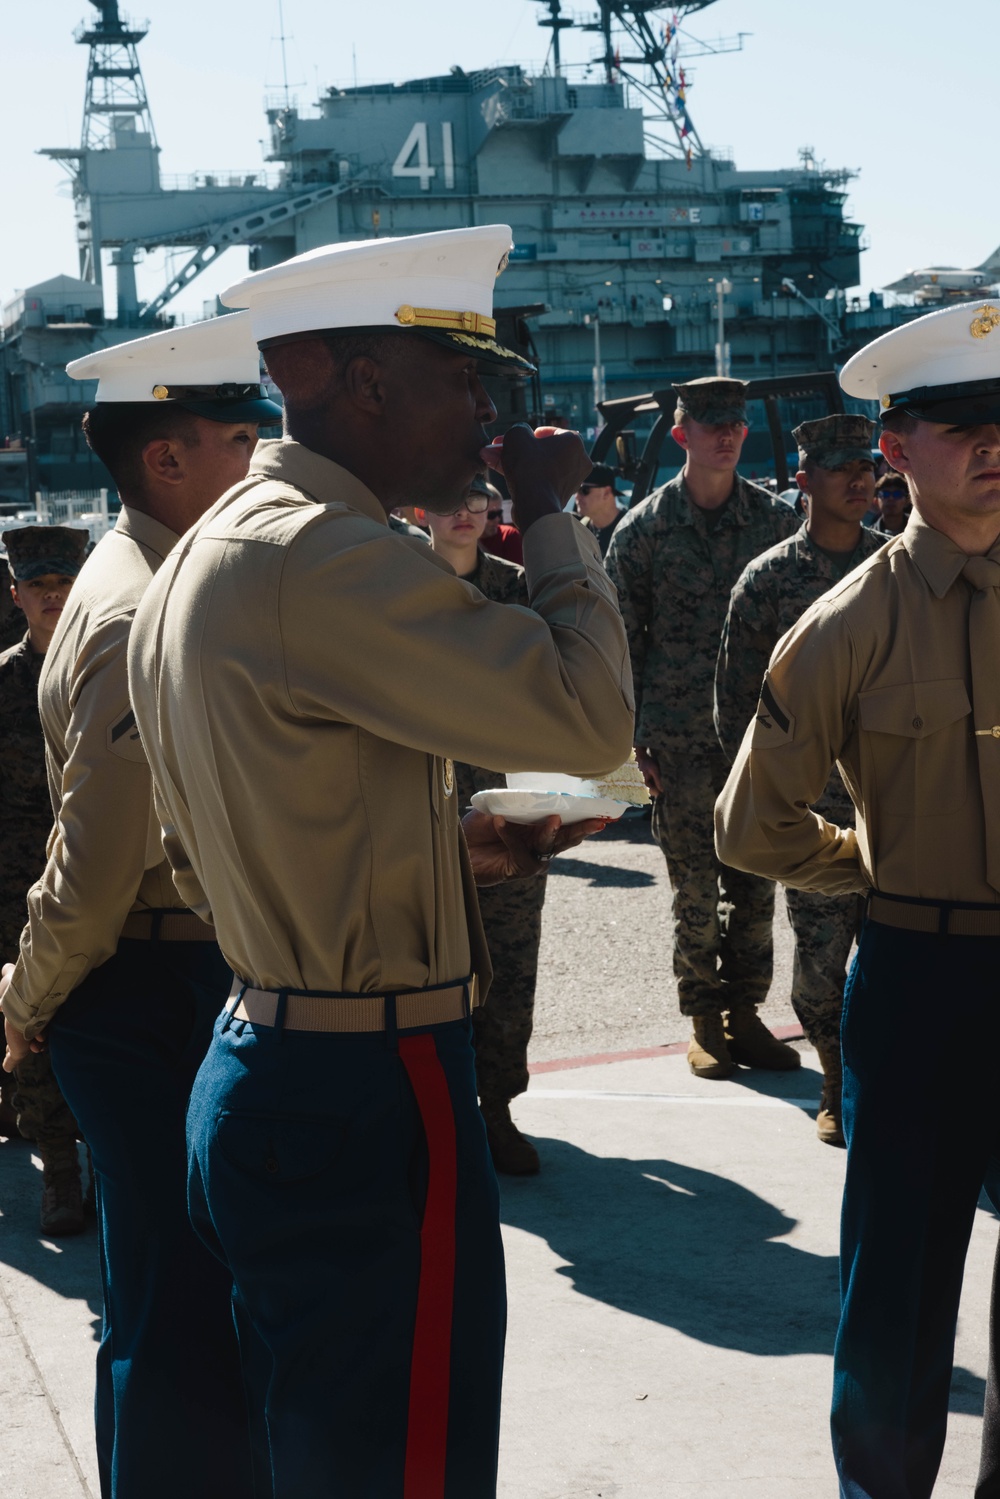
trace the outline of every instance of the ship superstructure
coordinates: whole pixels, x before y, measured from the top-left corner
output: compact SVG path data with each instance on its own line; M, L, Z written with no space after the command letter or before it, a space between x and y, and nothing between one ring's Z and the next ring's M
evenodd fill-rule
M76 34L89 56L81 146L46 150L71 173L81 260L74 288L32 287L4 309L0 427L37 451L35 481L44 488L78 485L91 461L71 431L90 392L59 376L59 365L97 345L165 325L175 298L229 245L247 244L252 267L264 267L323 243L492 222L511 223L515 248L496 293L503 335L535 349L541 379L502 415L547 414L584 429L597 424L596 401L724 369L744 379L829 368L891 316L879 307L851 312L845 293L858 284L861 227L844 217L849 171L828 171L805 149L797 165L770 172L744 172L724 153L704 148L688 107L683 45L712 49L683 39L685 20L714 0L688 0L662 12L652 0L602 0L592 18L569 17L551 0L539 17L552 36L548 59L535 73L510 65L387 84L325 89L314 113L301 112L287 90L269 104L270 166L239 172L200 171L183 180L165 177L138 60L145 29L121 14L116 0L91 0L97 17ZM142 253L166 247L187 252L183 264L148 301L137 295L135 265ZM559 36L579 25L594 32L598 48L591 66L563 64ZM101 305L102 251L109 251L118 295L114 322L106 320Z

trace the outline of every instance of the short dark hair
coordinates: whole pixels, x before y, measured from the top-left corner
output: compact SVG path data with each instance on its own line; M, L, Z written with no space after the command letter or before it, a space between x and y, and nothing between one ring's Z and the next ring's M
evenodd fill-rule
M903 409L890 412L881 418L881 425L883 429L897 434L910 432L914 430L918 419Z
M82 428L90 448L109 471L119 490L142 492L144 482L141 455L147 443L159 440L178 440L187 447L196 447L200 441L195 414L173 403L162 405L144 402L111 402L94 406L83 417Z
M876 494L888 489L897 490L901 489L908 490L908 486L904 475L891 468L878 479L875 488Z
M350 363L357 358L368 358L379 363L385 363L405 352L408 347L412 348L414 333L390 328L383 331L371 331L340 330L324 334L324 340L333 356L338 379L342 379Z

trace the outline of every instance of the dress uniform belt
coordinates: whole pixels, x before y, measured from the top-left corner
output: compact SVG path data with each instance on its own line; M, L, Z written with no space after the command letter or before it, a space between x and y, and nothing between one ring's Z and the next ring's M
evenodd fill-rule
M905 897L889 896L870 890L863 904L863 917L876 923L903 930L951 936L1000 937L1000 904L994 905L956 902L937 903Z
M333 991L265 990L246 985L236 978L227 1006L232 1019L248 1021L252 1024L292 1031L339 1033L381 1032L387 1029L386 1010L395 1007L395 1020L389 1019L389 1027L401 1030L465 1019L476 1003L474 978L445 987L387 994L349 994Z
M149 909L132 912L126 917L120 936L132 939L187 942L215 942L216 936L214 928L204 922L192 911L182 908Z

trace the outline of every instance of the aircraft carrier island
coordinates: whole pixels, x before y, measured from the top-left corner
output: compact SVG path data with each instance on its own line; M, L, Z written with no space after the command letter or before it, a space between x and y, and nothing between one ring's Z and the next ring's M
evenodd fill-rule
M599 425L596 402L723 370L747 380L832 369L874 335L915 311L849 295L860 283L861 226L844 217L850 170L827 170L806 147L795 165L751 173L702 143L688 104L690 58L742 46L742 40L695 41L687 23L714 0L690 0L664 9L648 0L602 0L593 17L567 16L555 0L538 9L539 25L549 31L548 53L536 72L506 65L413 80L324 90L313 112L301 112L288 90L268 103L269 165L238 173L196 172L182 181L164 176L138 52L146 30L121 14L116 0L93 0L93 14L75 35L89 57L81 145L43 150L71 176L79 251L78 271L23 290L4 306L0 362L0 498L8 509L24 494L95 489L108 482L81 440L79 417L93 391L66 379L61 366L96 347L169 325L175 300L225 248L245 244L256 269L325 243L494 222L511 223L514 242L509 268L497 284L500 336L534 354L540 378L502 409L501 420L548 416L585 430ZM135 267L143 253L167 247L185 252L177 272L146 302L137 293ZM595 50L590 64L563 64L559 38L572 26L592 32ZM101 284L108 250L115 280L116 313L107 318ZM767 442L746 454L767 471Z

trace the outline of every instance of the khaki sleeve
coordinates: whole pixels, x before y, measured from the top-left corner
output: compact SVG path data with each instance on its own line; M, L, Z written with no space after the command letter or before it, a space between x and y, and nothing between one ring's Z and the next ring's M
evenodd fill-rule
M115 953L124 920L133 905L144 871L162 860L158 823L153 812L151 778L128 697L126 655L131 615L100 624L92 633L74 669L63 770L55 779L59 803L44 873L28 894L28 921L21 938L20 954L3 1002L5 1015L31 1039L90 971Z
M799 888L833 895L861 891L867 887L854 830L835 827L810 809L822 795L845 742L850 706L857 694L858 676L852 639L840 615L827 606L822 611L810 609L776 647L762 686L756 716L748 727L715 810L716 846L722 863Z
M195 873L191 862L174 826L173 821L154 781L153 786L153 799L155 815L158 822L163 852L169 865L172 882L184 904L198 915L209 927L214 925L210 903Z
M294 712L355 724L378 736L428 753L501 770L550 770L588 776L620 766L629 754L634 726L627 642L614 589L604 571L595 541L569 515L551 515L534 522L523 539L531 608L495 603L449 571L388 535L338 552L306 528L286 555L278 604L288 694Z

